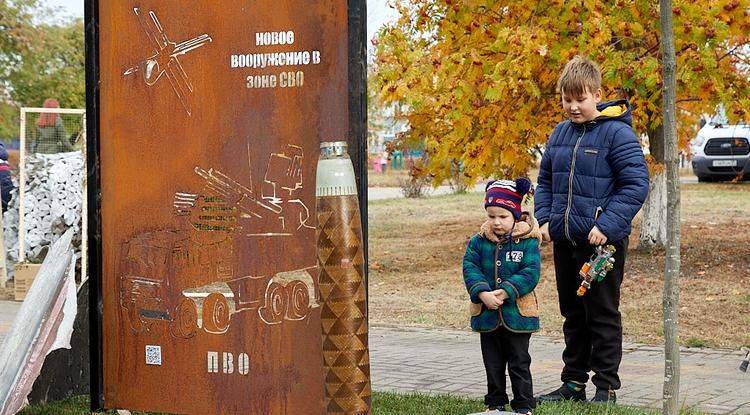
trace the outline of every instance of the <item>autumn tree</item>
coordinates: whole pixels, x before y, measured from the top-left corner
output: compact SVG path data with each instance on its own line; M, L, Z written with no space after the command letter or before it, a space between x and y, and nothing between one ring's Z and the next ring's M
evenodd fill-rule
M663 388L663 414L668 415L679 415L680 357L678 338L679 280L680 268L680 196L679 161L676 124L676 63L673 27L672 0L660 0L661 38L661 45L663 73L663 95L662 99L664 160L666 165L667 221L666 225L667 235L663 298L663 311L665 346L665 374Z
M0 137L10 137L18 135L18 114L20 106L41 106L45 98L54 97L65 107L74 107L81 108L85 105L84 35L82 19L62 20L54 18L55 9L45 8L39 0L17 0L12 2L0 1Z
M526 174L534 159L534 149L543 145L556 123L564 117L554 85L565 63L578 53L597 61L602 68L605 99L627 98L632 105L635 131L648 139L652 187L645 210L641 242L648 246L663 245L666 237L666 209L662 115L662 80L658 2L641 0L592 1L541 0L533 3L504 0L394 0L401 18L381 30L377 39L375 87L382 101L406 104L410 128L404 139L423 143L430 157L426 170L438 183L449 177L453 160L461 160L466 181L489 176ZM673 8L677 68L677 128L682 149L694 135L700 114L713 112L719 102L727 105L731 122L750 114L750 75L746 45L750 40L750 0L675 0Z

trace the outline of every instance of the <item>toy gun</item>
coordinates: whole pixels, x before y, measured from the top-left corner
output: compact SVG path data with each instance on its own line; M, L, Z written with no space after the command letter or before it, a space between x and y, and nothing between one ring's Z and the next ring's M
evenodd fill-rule
M615 260L613 256L616 250L613 245L597 246L594 253L589 261L583 265L578 275L583 279L580 286L577 291L577 296L582 297L591 286L594 281L600 282L604 279L606 275L614 266Z
M742 351L746 353L745 357L741 363L739 368L741 372L746 372L748 371L748 367L750 364L750 349L746 348L742 348Z

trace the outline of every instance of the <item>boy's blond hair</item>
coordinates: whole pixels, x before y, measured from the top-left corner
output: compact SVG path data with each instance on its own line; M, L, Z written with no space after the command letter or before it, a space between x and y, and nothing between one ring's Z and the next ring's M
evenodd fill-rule
M594 62L580 55L576 55L567 63L560 76L557 83L557 93L564 93L569 96L578 97L584 95L587 91L593 94L601 87L601 74L599 66Z

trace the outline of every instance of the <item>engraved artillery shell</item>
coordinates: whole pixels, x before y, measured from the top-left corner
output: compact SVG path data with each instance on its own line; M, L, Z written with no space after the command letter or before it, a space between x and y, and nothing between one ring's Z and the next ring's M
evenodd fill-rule
M346 150L346 143L321 143L321 157L318 163L316 189L318 225L318 261L320 272L319 283L322 302L321 317L326 393L326 411L327 415L336 414L358 415L370 413L371 395L367 317L361 225L353 168Z

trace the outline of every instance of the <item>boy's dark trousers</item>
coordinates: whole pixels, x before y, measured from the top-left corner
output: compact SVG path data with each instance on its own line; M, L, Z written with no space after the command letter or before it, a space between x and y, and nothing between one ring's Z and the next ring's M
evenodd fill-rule
M507 364L514 399L510 402L513 409L529 408L533 410L536 401L533 396L533 388L530 370L531 358L528 351L531 333L512 333L502 326L491 332L480 333L480 338L482 354L487 377L488 392L484 401L487 406L501 408L509 402L506 390L506 382L505 369Z
M594 247L588 244L575 246L567 242L555 242L553 246L554 262L560 310L564 319L563 330L566 345L563 354L564 367L561 376L563 382L575 381L584 384L588 381L588 372L593 371L592 381L598 389L615 390L621 387L618 371L622 356L622 334L621 315L619 311L620 288L623 278L624 263L628 245L628 238L608 243L616 248L614 267L601 282L593 282L587 293L582 298L575 295L581 281L578 274L583 264L589 260L594 251Z

